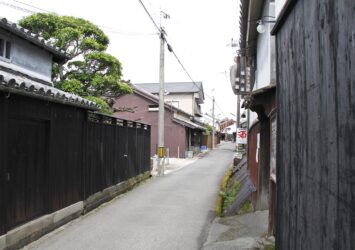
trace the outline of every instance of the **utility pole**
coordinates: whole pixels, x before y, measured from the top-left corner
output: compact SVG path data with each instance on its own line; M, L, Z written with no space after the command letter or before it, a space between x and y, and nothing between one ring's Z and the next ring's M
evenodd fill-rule
M212 124L213 122L212 129L212 149L216 148L215 147L215 99L213 94L212 102L213 100L212 111Z
M161 24L161 17L160 20L160 53L159 76L159 81L160 85L159 94L159 103L158 126L158 173L159 177L164 175L165 161L165 157L164 136L164 110L165 112L164 101L165 88L164 79L164 71L165 41L166 43L165 36L165 31ZM163 14L163 18L166 19L170 18L170 16L164 12L160 10L160 18Z
M159 80L160 84L159 95L159 102L158 125L158 153L157 151L158 157L158 176L164 175L164 163L165 159L164 136L164 94L165 90L164 83L164 59L165 41L166 43L165 37L166 33L164 29L161 24L161 16L165 19L171 18L168 14L160 10L160 22L159 27L156 23L145 6L142 0L138 0L151 20L155 26L159 30L160 42L160 57ZM171 47L168 43L168 48L171 53L172 51Z
M237 95L237 102L236 119L236 139L235 137L236 143L236 149L238 155L239 152L239 144L237 142L238 133L238 129L240 126L240 105L241 99L240 95Z
M160 57L159 78L160 85L159 94L159 105L158 126L158 175L160 176L164 175L164 160L165 156L164 143L164 89L165 91L164 82L164 53L165 45L164 30L161 26L160 29Z

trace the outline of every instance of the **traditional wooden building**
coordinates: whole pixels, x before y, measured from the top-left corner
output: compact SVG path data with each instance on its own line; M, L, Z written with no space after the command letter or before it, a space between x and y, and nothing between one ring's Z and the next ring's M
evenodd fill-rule
M202 134L205 130L202 124L194 120L194 93L190 96L185 93L185 96L189 96L189 98L182 98L182 100L175 97L174 102L168 101L165 102L165 117L164 126L165 148L168 149L169 157L182 158L186 157L188 151L198 153L200 149ZM121 110L125 108L124 112L120 111L114 114L117 118L133 120L146 123L151 125L151 156L157 154L157 144L159 100L157 96L141 88L142 83L136 85L132 85L133 90L133 94L126 94L116 99L114 106L115 110ZM189 108L187 111L180 109L185 107ZM155 87L150 90L155 94ZM179 93L180 97L182 94L180 91ZM192 88L186 88L190 90Z
M351 0L292 0L276 1L276 23L272 31L276 38L277 58L277 99L278 113L277 125L278 129L277 146L277 227L276 248L292 250L305 249L355 249L355 79L355 1Z
M248 168L252 181L255 186L256 190L252 195L252 202L256 210L264 210L269 209L269 233L274 234L276 206L276 114L276 73L275 50L275 40L270 33L272 26L273 18L275 11L275 5L274 1L270 0L261 1L257 0L241 0L240 21L240 38L238 54L236 62L231 71L233 81L232 86L234 93L242 96L244 101L242 107L247 108L248 120ZM262 24L262 29L257 27Z

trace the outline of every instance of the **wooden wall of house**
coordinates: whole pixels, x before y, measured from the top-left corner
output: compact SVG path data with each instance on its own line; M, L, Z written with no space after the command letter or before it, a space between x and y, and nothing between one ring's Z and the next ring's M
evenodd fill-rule
M6 215L5 217L6 211L6 204L4 201L4 199L6 191L6 172L5 168L6 160L4 153L0 153L0 207L0 235L4 234L6 230ZM6 135L1 132L6 130L6 126L5 122L6 118L7 106L4 101L5 97L5 93L0 92L0 144L0 152L4 152L5 151L6 143Z
M276 33L277 47L277 98L278 102L277 171L277 207L278 211L276 245L277 249L354 249L355 245L355 106L355 1L351 0L297 0Z
M251 179L257 191L252 194L252 202L254 207L256 207L257 200L259 196L259 160L257 160L257 136L259 132L260 134L260 126L259 122L255 124L249 129L248 136L248 167Z
M0 235L13 228L40 216L53 212L85 199L90 195L144 172L150 170L150 127L144 125L95 114L91 114L90 119L87 110L66 105L57 104L28 97L0 92Z

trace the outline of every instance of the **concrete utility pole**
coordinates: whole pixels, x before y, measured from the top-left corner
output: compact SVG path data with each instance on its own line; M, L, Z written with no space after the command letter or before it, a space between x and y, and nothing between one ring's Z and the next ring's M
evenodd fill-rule
M212 114L212 124L213 122L212 129L212 149L216 148L215 147L215 99L213 95L212 101L213 99Z
M164 160L165 156L164 143L164 96L165 89L164 84L164 57L165 43L164 30L161 26L160 29L160 59L159 80L160 84L159 95L159 106L158 127L158 175L160 176L164 175Z
M238 129L240 126L240 108L241 96L239 95L237 95L237 102L236 119L236 139L235 137L236 143L236 150L238 155L239 151L239 144L237 142L237 138L238 134L237 136Z

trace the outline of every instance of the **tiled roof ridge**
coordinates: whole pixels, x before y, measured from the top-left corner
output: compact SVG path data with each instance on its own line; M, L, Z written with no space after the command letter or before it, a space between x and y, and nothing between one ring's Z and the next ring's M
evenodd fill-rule
M165 87L168 91L172 91L174 93L195 92L193 93L201 92L199 91L203 92L203 86L202 81L197 81L199 82L165 82ZM158 93L159 85L159 83L134 83L133 85L141 86L141 88L155 88L155 89L154 93ZM185 90L172 90L175 88L177 88L178 87L185 87ZM172 89L168 89L170 88L174 88ZM177 86L180 85L181 83L181 86Z
M189 81L168 81L163 83L165 83L165 84L180 83L202 83L202 81L193 81L195 82ZM142 82L140 83L132 83L135 84L139 85L142 84L159 84L159 82Z
M73 106L76 106L88 109L95 110L99 109L96 103L83 98L74 94L68 93L51 86L45 85L41 83L27 78L22 76L17 75L3 71L0 71L0 90L6 91L12 93L23 95L30 96L37 98L55 102Z
M54 86L53 82L49 81L46 81L29 75L22 72L18 71L15 70L10 68L4 67L1 64L0 66L0 72L3 71L11 74L16 75L20 77L26 78L30 80L35 81L42 84L50 86Z

